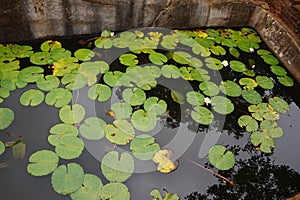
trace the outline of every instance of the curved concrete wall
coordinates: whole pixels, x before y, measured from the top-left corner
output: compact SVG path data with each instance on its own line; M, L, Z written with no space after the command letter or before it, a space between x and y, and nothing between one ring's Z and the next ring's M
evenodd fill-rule
M155 26L169 28L189 28L219 26L228 27L237 27L250 26L256 29L271 49L280 59L292 74L300 81L300 33L300 4L299 0L193 0L47 0L43 1L37 0L0 0L0 42L14 42L24 40L57 36L64 36L99 33L104 29L109 29L115 31L121 31L139 27Z

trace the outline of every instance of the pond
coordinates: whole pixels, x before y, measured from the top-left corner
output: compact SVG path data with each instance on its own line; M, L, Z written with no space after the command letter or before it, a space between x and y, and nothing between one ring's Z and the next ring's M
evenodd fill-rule
M300 192L300 165L297 147L300 140L299 128L300 106L299 85L267 48L255 31L249 28L231 29L170 30L158 28L145 28L126 31L115 35L107 29L98 36L86 36L0 45L0 131L0 160L1 194L4 199L108 199L116 200L140 199L286 199Z

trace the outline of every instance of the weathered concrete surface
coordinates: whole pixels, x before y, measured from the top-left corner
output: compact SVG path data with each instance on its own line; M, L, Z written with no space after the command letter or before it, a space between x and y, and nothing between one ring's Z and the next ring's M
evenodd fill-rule
M234 27L250 26L255 28L273 51L293 74L300 81L300 37L300 0L47 0L43 1L37 0L0 0L0 42L14 42L24 40L57 36L64 36L99 33L104 29L109 29L115 31L121 31L139 27L155 26L169 28L186 28L209 27L213 26Z

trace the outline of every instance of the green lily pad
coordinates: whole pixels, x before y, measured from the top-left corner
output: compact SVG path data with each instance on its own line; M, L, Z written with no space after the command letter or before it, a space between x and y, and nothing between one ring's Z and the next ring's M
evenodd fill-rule
M81 49L79 49L74 52L74 56L78 59L82 61L88 61L95 56L95 54L92 50L83 48Z
M9 97L10 96L10 92L7 88L1 87L0 88L0 102L1 104L4 100L4 99Z
M29 89L22 94L20 98L20 103L24 106L37 106L43 102L44 98L44 93L42 91L34 89Z
M126 102L118 102L114 103L111 107L112 112L113 110L114 116L117 119L126 119L130 117L132 113L132 108L130 104Z
M226 94L227 96L234 97L239 97L241 94L242 90L239 85L232 81L228 80L226 81L221 81L221 83L219 87L222 93Z
M262 56L263 55L267 55L272 54L270 51L263 49L259 49L257 52L258 55Z
M35 82L41 78L42 78L45 76L43 75L44 69L40 67L30 66L32 67L27 67L21 70L18 76L18 78L24 81L24 82L31 83Z
M58 87L60 83L60 81L56 76L52 75L46 75L45 77L39 78L36 82L37 87L41 90L45 91L49 91Z
M136 55L132 54L124 54L122 55L121 55L119 59L121 64L125 65L130 67L135 66L138 64L138 60Z
M159 150L160 148L159 143L158 145L155 141L155 138L150 135L144 134L143 134L134 138L132 142L131 140L130 146L130 150L135 157L141 160L151 160L155 152Z
M154 64L158 65L162 65L169 60L167 58L164 54L161 53L158 53L154 52L156 53L150 53L149 56L149 60Z
M123 75L123 73L119 71L109 72L111 71L105 73L103 78L105 83L111 87L114 87L119 86L119 81Z
M230 47L229 49L229 53L233 56L237 58L241 55L240 54L238 50L236 48Z
M167 49L171 50L175 49L175 48L177 45L179 41L179 40L176 36L172 35L164 35L161 42L161 46Z
M252 132L257 131L258 127L258 124L256 120L250 116L248 115L244 115L242 116L238 119L238 123L240 127L245 127L247 132Z
M141 131L146 132L153 130L156 127L157 121L158 120L155 114L150 112L145 112L144 110L140 109L138 110L137 110L133 113L131 118L131 122L134 128Z
M269 103L275 111L276 111L280 113L286 114L290 109L290 107L288 103L283 99L279 97L276 97L268 99Z
M72 99L72 94L69 90L62 88L54 88L56 89L52 89L49 93L47 93L45 100L46 104L52 106L52 105L58 108L62 107L68 104L69 104Z
M208 125L212 123L214 118L214 116L210 110L204 107L200 106L196 106L192 112L191 111L191 116L195 122L205 125Z
M52 70L53 68L53 75L58 76L63 76L70 73L74 70L77 70L79 68L78 59L73 57L64 57L53 63Z
M287 75L287 71L282 67L278 66L271 66L270 68L272 72L273 73L278 76L286 76Z
M96 39L94 43L97 48L101 48L108 49L112 48L113 44L113 41L109 38L100 38Z
M62 44L60 42L52 40L48 40L44 42L43 42L40 47L42 51L47 52L51 51L57 48L61 48L62 46Z
M68 160L76 158L78 158L81 154L84 148L84 142L80 138L70 135L63 137L60 139L58 144L56 145L55 150L58 156L61 158Z
M278 120L279 118L279 116L277 112L273 110L274 109L270 107L269 104L265 103L260 103L257 105L252 105L248 107L249 112L251 112L252 117L259 121L268 120Z
M47 175L51 173L56 169L58 165L59 159L56 153L52 151L48 150L41 150L32 154L29 158L29 163L27 167L27 169L28 173L34 176L43 176Z
M12 110L9 108L0 108L0 130L1 130L5 129L11 125L15 117L13 110Z
M245 89L254 89L258 85L256 81L250 78L243 78L239 80L239 84L245 87L243 88Z
M213 54L218 55L225 55L226 53L226 51L223 47L219 46L212 46L210 49Z
M180 92L173 90L171 92L171 96L174 102L178 103L179 104L184 104L184 97Z
M4 143L1 141L0 142L0 155L2 155L5 151L6 148Z
M221 96L214 96L213 98L212 96L211 103L213 110L220 114L229 114L234 111L234 105L231 101L231 100L225 97Z
M167 78L170 78L177 79L181 77L181 73L179 69L174 65L164 65L161 70L162 75Z
M73 90L78 90L82 88L86 85L87 81L85 76L81 74L77 73L77 74L70 73L68 74L67 74L61 79L61 83L64 84L66 89Z
M203 82L199 84L199 89L207 96L216 96L219 92L220 91L218 86L213 82L206 81L208 82Z
M51 54L50 57L51 58L49 62L52 63L59 60L63 58L71 57L72 54L71 51L67 50L64 48L54 48L56 49L52 49L50 53Z
M114 121L113 120L113 124L107 124L107 125L104 131L106 138L111 142L115 144L122 145L124 145L130 142L135 136L135 132L131 124L127 121L123 119L118 119Z
M254 70L251 70L247 69L247 71L244 71L243 74L250 77L254 77L255 75L255 74Z
M160 77L162 73L160 68L154 65L149 65L151 66L145 66L144 69L151 71L153 79L154 78L159 78Z
M270 65L278 65L279 64L279 60L277 58L270 54L266 55L261 55L261 57L264 61L266 63Z
M104 102L111 98L112 93L110 87L106 86L108 85L100 84L96 84L89 88L88 93L88 97L92 100L96 100L96 99L100 102Z
M103 186L103 185L100 179L96 176L92 174L85 174L84 176L84 180L82 186L75 192L70 194L71 199L74 200L82 200L86 199L91 200L100 200L101 190Z
M85 119L84 123L80 125L79 129L81 136L90 140L99 140L103 138L104 136L104 130L106 126L107 125L105 121L99 118L95 117L92 117Z
M189 53L181 51L178 51L173 53L173 57L172 57L175 62L182 64L189 64L190 60L192 57Z
M210 58L207 58L205 59L206 65L209 69L216 70L221 70L223 67L222 62L219 60L218 59L209 57Z
M156 97L149 97L144 103L144 109L146 112L150 112L153 113L158 116L163 115L167 110L167 103L163 100Z
M51 59L51 54L48 52L37 52L33 54L30 57L30 62L36 65L45 65L49 64L49 63Z
M60 120L67 124L76 124L82 121L85 115L85 110L83 106L79 104L73 104L72 107L69 105L64 106L60 109L59 114Z
M78 135L78 131L76 127L72 125L68 124L60 123L62 124L57 124L52 127L49 132L50 132L50 135L48 137L48 141L51 145L56 146L57 146L62 138L66 136L72 136L77 137Z
M56 168L51 177L51 181L53 189L58 193L64 195L70 194L76 192L82 185L84 181L84 172L82 168L79 164L75 163L71 163L66 165L61 165L57 168Z
M255 132L250 135L250 137L251 143L255 146L259 146L259 149L264 152L267 153L271 153L271 149L275 147L275 143L273 138L269 137L267 133L258 131Z
M145 102L146 98L146 94L145 93L142 89L136 88L130 89L132 88L128 88L124 90L122 94L123 98L125 101L126 102L133 106L141 105Z
M231 151L227 151L225 146L220 145L215 145L211 147L208 153L208 159L211 164L215 167L220 170L227 170L233 167L235 163L235 159L234 155Z
M293 86L294 84L294 82L292 78L288 76L281 76L283 77L278 77L278 81L283 85L289 87Z
M256 76L256 81L258 85L264 89L273 89L274 85L273 81L268 77L266 76Z
M247 69L245 64L239 61L233 60L234 61L230 61L230 68L234 71L239 72L243 72L247 71Z
M165 191L165 195L163 198L162 195L161 196L160 191L157 189L152 189L154 190L151 190L149 194L153 197L153 200L178 200L180 199L178 195L176 194L171 194Z
M31 50L34 49L30 46L24 45L15 45L15 46L11 48L11 50L14 54L16 57L20 58L24 58L28 57L34 53L35 52Z
M246 89L248 90L243 90L242 92L242 96L248 103L253 104L258 104L262 102L262 98L260 94L256 91L253 89Z
M124 184L116 182L114 183L109 183L103 186L101 192L101 197L102 199L117 200L121 200L119 199L126 200L130 200L130 194L127 187Z
M104 61L96 61L92 62L87 62L81 63L79 68L78 73L79 73L86 77L86 78L88 85L89 86L90 86L94 85L97 81L97 77L100 73L101 74L108 72L109 68L109 65Z
M120 154L116 151L111 151L107 153L106 153L101 162L101 170L105 178L111 182L123 182L127 180L132 176L134 169L134 160L132 156L128 153L124 152Z
M273 121L265 120L260 123L260 128L262 131L263 132L270 136L272 138L279 138L283 136L283 131L281 127L280 128L278 124L276 123L278 122Z
M193 91L189 91L191 92L186 93L187 102L192 105L195 106L200 106L204 104L204 97L201 93Z

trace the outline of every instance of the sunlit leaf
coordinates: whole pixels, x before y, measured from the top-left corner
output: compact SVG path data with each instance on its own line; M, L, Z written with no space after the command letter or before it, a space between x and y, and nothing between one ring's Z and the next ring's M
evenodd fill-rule
M270 68L272 72L273 73L278 76L286 76L287 75L287 71L283 68L279 66L271 66Z
M203 82L199 84L199 88L203 93L204 94L207 96L216 96L219 92L220 91L218 86L213 82L206 81L208 82Z
M114 117L117 119L126 119L130 117L132 113L132 108L130 104L126 102L117 102L115 103L111 106L112 113L113 111L114 113Z
M205 59L206 65L209 69L216 70L221 70L223 67L222 62L219 60L215 58L210 57Z
M123 98L125 101L126 102L133 106L141 105L145 102L146 98L146 95L144 91L138 88L132 88L134 89L128 88L124 90L122 94Z
M264 89L273 89L274 85L274 83L269 77L265 76L256 76L256 81L258 85Z
M195 122L205 125L207 125L211 124L214 118L214 116L210 110L204 107L200 106L196 106L192 112L191 111L191 116Z
M294 82L292 78L288 76L281 76L283 77L278 77L278 81L283 85L289 87L293 86L294 84Z
M230 62L230 68L234 71L239 72L243 72L247 70L246 65L243 63L239 61L233 60L231 61Z
M30 156L29 159L29 163L27 167L27 172L32 175L35 176L43 176L47 175L51 173L57 168L59 160L57 154L52 151L48 150L39 150L41 151L37 151Z
M133 54L124 54L122 55L121 55L119 59L121 64L125 65L131 67L129 66L134 66L138 64L137 56Z
M163 100L156 97L149 97L144 103L144 110L147 112L155 113L154 114L159 116L164 114L167 110L167 103Z
M250 116L248 115L242 115L240 118L239 116L238 123L240 127L245 127L247 132L252 132L257 131L258 127L258 124L256 120Z
M51 56L50 58L51 54L48 52L37 52L33 54L30 57L30 62L36 65L45 65L50 64Z
M160 191L157 189L152 189L154 190L151 190L149 194L153 197L153 200L178 200L180 199L178 195L176 194L171 194L165 191L165 195L163 198L162 195L161 196Z
M58 76L63 76L70 73L74 70L75 70L79 67L78 60L77 58L71 57L65 57L58 60L59 61L54 62L52 67L53 69L53 75Z
M154 137L150 136L152 135L142 134L144 135L140 135L133 139L130 144L130 149L133 155L137 158L141 160L151 160L151 159L156 151L158 151L160 148L159 144L156 143Z
M52 75L45 75L47 76L37 79L36 84L39 89L45 91L49 91L53 89L58 87L60 83L60 81L56 76Z
M160 53L150 53L149 55L149 59L153 64L160 65L165 64L163 63L167 62L168 59L167 58L164 54Z
M103 138L104 136L104 130L106 126L106 122L103 120L99 118L95 117L91 117L86 119L85 119L84 123L80 125L79 129L81 137L82 136L90 140L99 140Z
M11 50L14 54L16 57L20 58L24 58L28 57L34 53L32 50L32 47L31 46L23 45L15 45L15 46L11 48Z
M279 64L279 60L277 58L270 54L266 55L261 55L261 56L265 63L269 64L270 65L278 65Z
M85 115L85 110L83 106L79 104L73 104L72 107L69 105L64 106L60 109L59 114L60 120L67 124L74 124L78 123L83 120L83 119Z
M268 120L275 120L279 119L279 117L278 113L271 108L267 103L260 103L257 105L252 105L248 107L249 112L251 112L252 117L259 121Z
M168 149L162 149L154 153L154 155L152 159L154 163L156 163L158 171L164 173L169 173L173 171L177 168L178 164L178 163L175 159L174 161L174 156L172 151Z
M87 81L85 76L81 74L77 74L70 73L68 74L67 74L61 79L61 83L64 84L66 89L73 90L78 90L82 88L86 85Z
M186 52L181 51L177 51L173 53L173 60L177 62L177 63L184 64L189 64L189 60L192 58L190 54Z
M4 100L4 99L9 97L10 96L10 92L7 88L1 87L0 88L0 102L1 104Z
M250 78L242 78L239 80L239 84L245 87L242 88L247 89L255 89L253 88L257 87L258 83L257 85L256 81Z
M186 93L187 102L192 105L196 106L200 106L204 104L204 97L201 93L193 91L188 91L190 92Z
M225 146L220 145L215 145L211 147L208 153L208 159L211 164L215 167L220 170L227 170L233 167L235 163L235 159L234 155L231 151L227 151Z
M66 136L72 136L77 137L78 135L78 131L76 127L72 125L68 124L66 124L60 123L62 124L57 124L52 127L49 132L50 132L50 135L48 136L48 140L51 145L56 146L57 146L62 138Z
M84 148L84 142L79 138L75 136L69 135L68 136L62 137L59 141L55 148L55 150L58 156L61 158L69 160L71 159L78 158L81 154Z
M95 56L95 54L92 50L83 48L81 49L79 49L75 51L74 56L78 59L82 61L88 61Z
M138 110L137 110L132 114L131 121L134 128L141 131L146 132L153 130L156 126L157 122L157 119L155 114L150 112L145 112L144 110L140 109Z
M212 46L210 49L213 54L218 55L225 55L226 53L226 51L223 47L219 46Z
M44 69L40 67L30 66L32 67L27 67L21 70L19 76L18 74L18 78L19 78L24 81L28 83L32 83L35 82L41 78L42 78L45 76L43 75Z
M229 53L233 56L237 58L241 55L240 54L239 51L235 48L231 47L230 49L229 47Z
M100 102L104 102L111 98L112 93L110 87L106 86L108 85L100 84L96 84L89 88L88 93L88 97L92 100L96 100L96 99Z
M180 78L181 76L180 70L174 65L164 65L161 70L162 75L167 78L171 78L176 79Z
M255 146L259 146L259 149L264 152L267 153L271 153L271 149L275 147L275 143L273 138L269 137L267 133L258 131L255 132L250 135L250 137L251 143Z
M270 104L274 110L280 113L286 114L289 111L290 107L288 103L283 99L279 97L276 97L272 98L268 99L268 100Z
M97 48L101 48L108 49L112 48L113 44L113 41L109 38L100 38L96 39L94 43Z
M62 88L56 88L54 89L53 89L46 95L45 100L46 104L52 106L52 105L58 108L62 107L68 104L69 104L72 99L72 94L69 90Z
M214 96L213 98L212 96L211 103L213 110L220 114L229 114L234 111L234 105L231 101L231 100L225 97L221 96Z
M1 155L5 152L5 148L6 148L4 143L1 141L0 142L0 155Z
M44 98L44 93L42 91L34 89L29 89L22 94L20 98L20 103L24 106L37 106L43 102Z
M42 51L47 52L48 52L56 48L61 48L62 46L60 42L52 40L48 40L44 42L43 42L40 47Z
M15 117L13 110L12 110L9 108L2 108L1 106L0 111L0 130L1 130L5 129L11 125Z
M253 104L258 104L262 102L262 98L260 94L256 91L253 89L246 89L248 90L243 90L242 92L242 96L248 103Z
M128 143L134 138L135 134L135 132L131 124L127 121L123 119L118 119L114 121L113 120L113 124L107 124L107 125L104 131L106 138L111 142L115 144L122 145L124 145Z
M119 86L119 81L120 79L123 75L123 73L119 71L109 72L111 71L107 72L104 74L104 78L103 78L105 83L111 87L114 87Z
M112 182L114 183L109 183L103 186L100 193L101 193L101 199L118 200L122 199L123 200L130 200L130 194L127 187L124 184L116 182Z
M222 93L226 94L228 96L234 97L238 97L240 96L242 91L239 85L234 82L230 80L226 80L228 81L221 81L221 83L219 87Z

